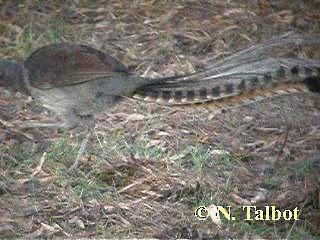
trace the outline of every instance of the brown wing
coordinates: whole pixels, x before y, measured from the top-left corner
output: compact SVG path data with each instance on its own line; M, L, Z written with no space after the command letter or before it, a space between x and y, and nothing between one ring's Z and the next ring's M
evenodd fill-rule
M110 78L118 74L128 74L128 69L118 61L116 59L105 53L90 47L82 45L64 43L59 44L54 44L43 47L33 52L25 62L24 65L29 71L29 76L30 86L41 89L47 89L55 87L59 87L77 84L93 80L99 78Z

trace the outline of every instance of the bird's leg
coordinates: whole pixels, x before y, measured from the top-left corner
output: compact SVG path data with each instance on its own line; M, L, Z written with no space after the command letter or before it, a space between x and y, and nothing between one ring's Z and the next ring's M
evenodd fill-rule
M113 168L112 164L110 162L106 157L106 153L104 149L100 139L97 133L95 127L94 129L94 133L97 140L102 151L103 155L102 156L98 156L100 157L105 161Z
M81 161L88 144L89 141L94 132L95 122L94 116L87 114L89 115L83 114L76 116L79 118L79 122L78 122L80 126L85 127L86 131L86 135L84 139L82 141L76 158L74 162L70 168L69 167L69 171L76 169Z
M98 142L103 154L102 155L98 154L96 155L99 157L108 164L109 167L115 171L115 172L118 176L122 176L122 175L113 165L108 159L108 157L106 153L104 148L103 147L102 143L96 131L96 128L93 128L93 131L96 138Z
M62 115L63 122L52 123L30 122L23 124L23 128L57 128L72 129L78 127L76 126L84 127L86 130L86 134L84 138L81 142L80 148L78 152L77 156L74 162L69 169L69 171L76 169L81 161L89 141L94 132L95 121L93 116L92 115L80 114L77 115L72 112L71 113L73 114L66 114Z
M98 142L100 147L104 154L104 149L102 145L102 143L96 131L96 126L94 129L94 134Z
M70 172L78 167L80 161L81 161L87 146L89 140L92 135L94 130L91 128L90 130L89 128L85 137L82 141L76 158L73 164L72 165L69 169Z

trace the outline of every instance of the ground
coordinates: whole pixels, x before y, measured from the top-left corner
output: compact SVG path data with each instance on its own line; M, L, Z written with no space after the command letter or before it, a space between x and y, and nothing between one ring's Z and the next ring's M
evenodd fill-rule
M75 158L82 135L78 131L64 132L60 130L36 129L25 130L20 127L25 120L51 121L56 118L30 98L1 89L0 100L1 105L0 158L0 237L5 238L28 237L60 237L151 238L264 238L315 239L320 236L320 195L319 191L320 173L320 100L316 94L302 93L265 99L251 104L218 110L211 105L169 107L126 99L109 112L99 114L95 135L78 169L72 172L67 171ZM209 65L211 59L220 58L246 46L260 42L264 39L290 31L306 33L318 33L320 29L319 1L175 1L75 1L17 1L0 1L0 58L13 59L24 59L34 50L49 43L64 42L87 44L107 52L120 60L135 74L153 77L189 73ZM245 221L242 210L242 205L255 205L261 208L267 205L273 205L282 210L298 208L300 213L298 221ZM193 213L198 206L212 205L231 206L236 221L228 221L223 217L220 227L209 219L200 222ZM315 58L317 53L310 51L308 55Z

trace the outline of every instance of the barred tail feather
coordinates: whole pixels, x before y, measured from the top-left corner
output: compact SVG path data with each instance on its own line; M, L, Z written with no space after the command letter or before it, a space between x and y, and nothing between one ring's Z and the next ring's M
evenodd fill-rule
M263 43L250 47L232 55L202 71L187 75L160 79L153 79L150 84L147 84L137 89L134 98L168 105L186 104L199 103L211 101L220 101L236 96L248 96L259 91L266 95L266 92L272 93L280 88L283 94L302 90L302 84L304 84L303 91L305 91L305 87L312 91L320 92L320 60L313 60L305 58L289 58L279 57L273 52L275 48L283 47L285 48L293 44L320 44L320 35L306 35L302 36L290 33L277 38L273 38Z

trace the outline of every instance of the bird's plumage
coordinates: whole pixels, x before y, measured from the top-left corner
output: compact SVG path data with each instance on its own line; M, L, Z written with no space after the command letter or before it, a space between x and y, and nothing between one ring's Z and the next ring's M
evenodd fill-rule
M296 84L302 83L312 91L320 92L320 59L314 60L301 56L293 55L292 49L300 45L320 48L320 34L306 34L302 35L293 33L288 33L281 36L274 37L259 44L251 46L222 59L210 65L205 70L155 83L147 84L137 89L134 97L141 100L155 102L168 105L177 105L222 100L235 96L254 94L255 90L259 90L263 89L271 92L283 85L281 88L290 90L297 85L297 90L302 88Z
M73 127L79 125L92 125L95 113L110 109L122 96L134 97L140 99L169 105L198 103L212 101L222 101L231 97L249 95L258 90L262 92L271 92L279 88L292 92L301 89L301 83L311 90L320 92L320 82L319 78L320 60L312 60L302 56L292 56L290 49L296 45L311 45L319 47L320 43L320 34L302 35L289 33L250 47L217 61L201 71L181 76L153 79L143 78L130 73L126 67L113 57L103 52L87 46L74 44L64 43L49 45L41 48L32 53L26 60L23 65L4 61L0 62L0 85L30 94L47 108L61 116L64 121L63 127Z
M47 89L67 86L79 84L101 78L111 78L121 74L124 75L129 75L128 69L120 62L111 56L103 52L87 46L67 43L60 43L47 46L41 48L32 53L30 57L25 61L24 66L29 72L30 85L35 88L42 89Z

